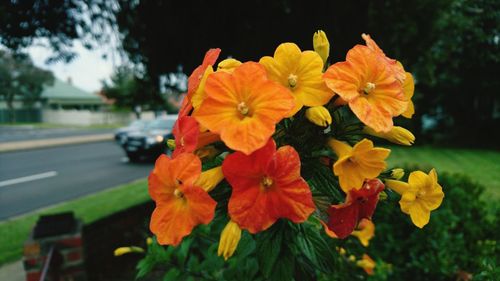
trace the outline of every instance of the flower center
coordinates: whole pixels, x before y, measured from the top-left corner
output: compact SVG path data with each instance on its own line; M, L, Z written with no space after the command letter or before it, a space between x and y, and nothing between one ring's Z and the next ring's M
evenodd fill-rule
M290 74L288 77L288 83L290 88L294 88L297 84L298 76L293 74Z
M249 111L249 109L245 102L240 102L237 106L238 111L243 115L247 115Z
M185 145L184 137L183 135L180 139L180 144L183 148Z
M180 190L176 189L174 190L174 194L176 197L182 199L180 198L184 198L184 195Z
M349 163L356 164L357 162L356 158L353 156L349 157L347 160Z
M365 93L368 94L374 90L376 86L374 83L368 82L365 87L364 90Z
M426 191L424 190L419 190L416 195L416 197L422 197L426 195Z
M266 176L265 175L261 182L262 186L266 188L267 188L273 185L273 180L270 178Z

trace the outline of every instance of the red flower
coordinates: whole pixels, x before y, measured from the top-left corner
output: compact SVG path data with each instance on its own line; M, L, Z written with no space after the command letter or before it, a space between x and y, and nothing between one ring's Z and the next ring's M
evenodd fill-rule
M380 192L384 189L384 185L379 179L372 179L370 180L366 180L362 188L358 190L352 188L347 195L345 204L333 205L326 211L329 215L328 228L336 234L341 239L345 238L351 234L360 220L364 218L371 219L376 207Z
M232 194L228 206L228 212L232 220L242 228L254 233L268 229L278 218L286 218L296 223L304 222L315 209L310 188L300 174L300 159L298 154L292 146L282 146L277 151L275 142L271 139L264 147L248 155L241 152L236 152L226 157L222 166L222 170L226 179L232 187Z
M214 142L220 140L220 137L216 134L207 131L205 132L200 132L200 127L198 123L194 117L188 116L181 116L177 121L173 129L173 133L175 137L175 141L176 147L172 155L174 158L178 155L185 152L193 152L197 149L206 145Z

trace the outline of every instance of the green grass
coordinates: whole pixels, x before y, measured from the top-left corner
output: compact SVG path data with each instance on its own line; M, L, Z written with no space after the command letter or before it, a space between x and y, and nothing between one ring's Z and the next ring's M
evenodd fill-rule
M0 265L19 259L22 255L24 241L27 239L32 228L40 215L56 213L67 211L73 211L76 217L82 219L84 223L90 223L104 217L119 211L146 201L149 199L146 179L142 179L128 184L123 185L84 197L63 203L19 217L0 222Z
M403 166L418 164L418 166L427 169L435 167L439 175L440 172L462 173L486 187L485 197L491 200L500 200L500 152L492 150L470 149L444 148L440 148L427 146L413 147L391 147L392 152L388 162L390 167Z

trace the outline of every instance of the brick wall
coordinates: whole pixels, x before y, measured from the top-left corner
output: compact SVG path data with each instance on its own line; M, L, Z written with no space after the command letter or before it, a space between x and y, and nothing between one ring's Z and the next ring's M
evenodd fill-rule
M78 222L76 231L74 233L54 236L37 239L33 238L33 232L24 244L24 255L23 262L27 281L38 281L42 274L43 267L51 249L53 246L52 262L48 272L46 281L87 281L84 263L84 252L82 236L82 223Z

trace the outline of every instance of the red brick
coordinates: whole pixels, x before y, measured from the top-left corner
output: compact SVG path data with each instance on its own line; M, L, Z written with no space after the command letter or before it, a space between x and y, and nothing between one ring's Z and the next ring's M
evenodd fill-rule
M77 261L82 259L82 254L80 250L75 250L77 251L71 251L65 254L65 261Z
M27 257L37 257L40 253L40 244L38 243L26 243L24 246L24 256Z
M39 280L41 276L41 272L31 272L26 274L26 281L39 281Z

